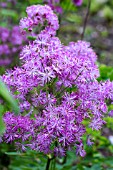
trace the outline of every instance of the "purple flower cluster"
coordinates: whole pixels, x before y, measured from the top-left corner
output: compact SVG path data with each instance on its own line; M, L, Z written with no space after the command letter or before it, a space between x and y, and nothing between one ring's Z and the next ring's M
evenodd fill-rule
M84 0L73 0L73 3L77 6L81 6L83 1Z
M4 27L0 27L0 38L1 36L0 43L0 66L6 66L10 64L12 64L10 63L14 60L13 56L17 57L15 55L19 53L22 49L23 45L22 44L25 39L26 38L22 36L20 32L20 30L18 26L15 26L11 29L13 30L10 30Z
M43 2L48 4L52 9L53 10L58 13L61 14L62 12L62 7L60 5L60 0L43 0Z
M60 41L58 37L54 35L59 26L58 23L58 19L49 6L34 5L27 8L28 17L24 18L20 21L20 27L22 31L26 32L26 29L30 31L31 35L38 24L41 24L44 29L36 37L36 39L23 48L20 58L21 60L21 66L8 71L2 78L19 102L20 108L20 115L16 116L13 113L7 112L4 117L7 129L3 137L6 142L10 142L15 141L16 145L18 149L26 150L28 147L34 150L47 154L52 153L56 155L65 155L66 151L74 147L76 148L76 153L81 156L85 156L85 152L83 144L82 137L86 132L86 127L83 122L84 120L88 120L89 124L88 126L94 130L99 130L105 122L103 119L107 111L107 106L105 102L108 99L113 99L113 84L109 81L103 82L99 82L96 80L99 76L99 71L97 65L95 64L97 57L95 53L87 42L82 41L74 42L70 42L68 46L64 46ZM91 137L88 137L87 144L92 145ZM45 20L47 24L45 25Z
M60 0L43 0L43 2L49 5L52 9L53 10L58 13L61 14L62 14L63 10L61 6L60 5ZM76 6L81 6L82 5L82 1L84 0L72 0L73 4Z
M0 1L0 7L5 8L6 8L11 5L14 5L12 6L16 5L17 1L18 0L3 0L5 1Z
M57 29L58 31L59 26L57 16L55 15L50 7L46 5L44 7L41 5L34 5L31 7L27 7L26 11L28 16L29 17L26 17L22 19L21 19L20 24L20 28L24 34L26 31L27 30L33 33L30 35L33 35L34 28L38 25L38 26L40 25L44 27L44 30L41 31L40 35L45 36L45 33L47 33L51 35L55 35L56 31ZM39 39L41 38L43 37L39 37ZM43 38L44 40L44 37Z

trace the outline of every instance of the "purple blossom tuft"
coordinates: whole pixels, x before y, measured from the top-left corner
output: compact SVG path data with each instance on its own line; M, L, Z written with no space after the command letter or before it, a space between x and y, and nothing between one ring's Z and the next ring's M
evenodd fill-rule
M83 1L84 0L73 0L73 3L77 6L81 6Z
M23 44L23 42L26 41L25 36L24 38L21 34L18 26L15 26L11 29L13 30L6 29L8 28L0 27L0 35L1 39L0 44L0 66L7 66L11 64L11 62L15 60L16 59L11 56L15 56L16 54L20 54L18 53L22 50Z
M21 67L16 67L12 70L8 70L7 73L2 76L3 81L5 82L12 93L14 97L18 99L21 112L19 116L15 116L14 113L7 112L4 117L4 121L7 129L3 137L6 142L15 142L17 149L20 149L24 151L28 148L47 154L52 154L63 156L65 155L68 149L72 149L76 147L76 153L81 156L85 156L86 153L84 149L82 138L84 134L86 134L86 127L83 122L88 120L88 127L94 130L99 130L105 122L103 119L107 112L107 106L105 101L108 99L113 100L113 83L109 81L102 82L98 82L97 79L99 76L99 70L96 64L97 57L95 53L88 42L81 41L71 42L66 46L64 46L56 35L56 32L59 26L57 17L49 6L34 5L26 9L28 16L20 21L20 26L21 30L26 32L27 28L32 36L34 27L36 27L40 23L43 27L46 20L47 24L41 32L37 34L35 32L35 40L28 43L30 44L25 46L24 47L20 55ZM87 140L87 145L92 145L93 143L89 137ZM8 38L6 33L4 40ZM14 38L14 43L18 42Z
M111 117L113 117L113 110L111 110L108 115Z

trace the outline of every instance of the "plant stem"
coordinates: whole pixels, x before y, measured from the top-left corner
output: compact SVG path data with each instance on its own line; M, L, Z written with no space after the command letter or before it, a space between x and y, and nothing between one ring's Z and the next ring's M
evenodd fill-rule
M81 35L81 40L85 39L84 38L86 28L89 15L90 11L91 4L91 0L88 0L88 4L86 16L85 18L83 27L83 31Z
M46 170L49 170L51 160L52 159L48 158L46 166Z
M48 156L47 164L46 165L46 169L44 170L49 170L50 165L51 161L52 160L56 157L50 158Z

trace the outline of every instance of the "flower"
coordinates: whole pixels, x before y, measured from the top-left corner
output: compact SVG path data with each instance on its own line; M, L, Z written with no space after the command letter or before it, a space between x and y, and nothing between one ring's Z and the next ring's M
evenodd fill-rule
M87 141L87 145L89 146L91 146L95 143L91 141L91 138L88 134Z
M1 39L0 46L0 66L10 66L10 65L14 59L12 56L14 56L18 54L19 54L19 53L21 50L23 46L23 42L27 42L27 41L21 34L18 26L14 26L10 31L9 29L2 27L0 27L0 35Z
M111 117L113 117L113 110L112 110L107 114Z
M81 6L83 0L73 0L73 3L77 6Z
M51 8L52 10L60 14L62 14L62 10L63 11L61 6L60 8L60 0L43 0L43 2L48 4Z
M83 144L82 143L79 145L76 144L76 154L82 156L83 158L86 154L85 150L83 148Z
M37 34L35 34L36 40L34 40L24 47L21 53L20 58L21 65L11 70L7 71L7 73L2 76L3 81L6 83L13 96L18 99L21 112L19 116L15 116L14 113L8 112L4 115L4 121L6 124L6 131L2 139L8 142L15 142L17 149L25 150L29 148L45 154L65 155L66 151L76 147L76 154L77 154L83 157L86 153L84 149L83 140L83 135L87 134L86 127L83 122L87 120L89 127L93 130L100 130L105 122L103 119L105 117L107 110L106 100L109 99L113 100L113 82L108 81L102 82L98 82L97 79L99 76L99 70L96 64L97 57L95 53L88 42L83 41L71 42L66 46L64 46L56 35L56 32L59 26L57 17L49 6L34 5L27 8L28 17L21 20L22 27L23 31L26 26L26 21L29 17L32 21L32 25L27 25L28 29L36 27L40 23L43 27L44 21L48 21L44 30ZM87 145L92 145L93 143L89 136L87 140Z

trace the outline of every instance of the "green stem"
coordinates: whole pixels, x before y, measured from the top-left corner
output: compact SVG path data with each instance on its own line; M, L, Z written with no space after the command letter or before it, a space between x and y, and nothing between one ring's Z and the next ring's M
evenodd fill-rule
M52 159L48 158L46 166L46 170L49 170L51 160Z
M44 170L49 170L51 161L52 160L56 157L50 158L48 156L47 164L46 165L46 169Z
M88 4L86 16L85 18L83 27L83 31L81 35L81 40L85 39L84 38L86 28L89 15L90 11L91 4L91 0L88 0Z

